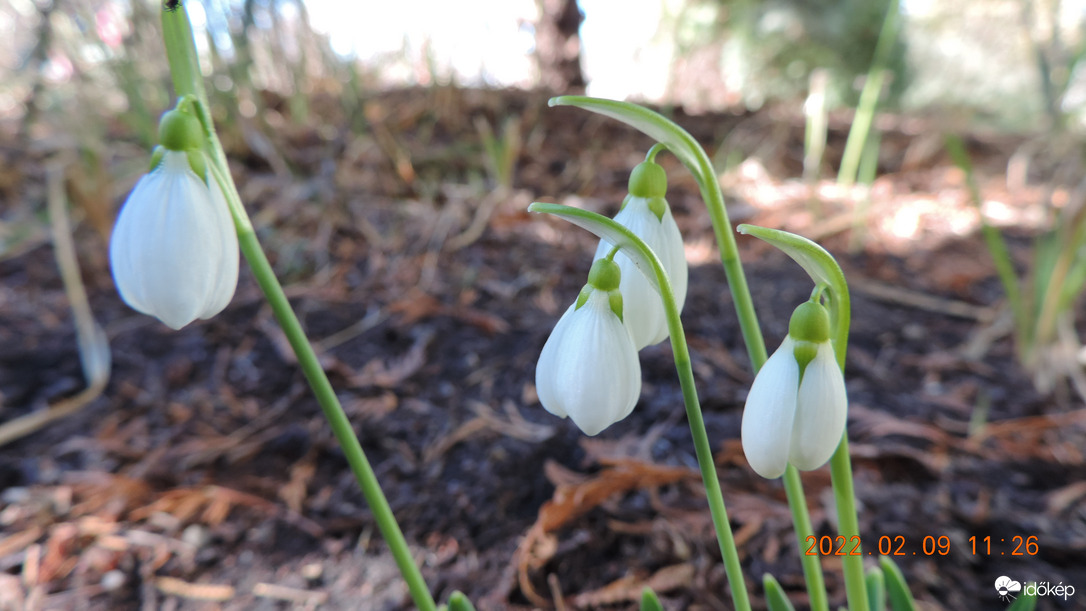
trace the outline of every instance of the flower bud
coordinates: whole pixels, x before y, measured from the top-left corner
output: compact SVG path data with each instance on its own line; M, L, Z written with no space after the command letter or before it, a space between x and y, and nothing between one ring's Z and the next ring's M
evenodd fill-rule
M178 109L173 109L163 114L159 124L159 141L164 148L174 151L184 151L198 149L202 146L204 139L203 131L198 119L188 112Z
M763 477L774 478L781 476L790 462L799 469L810 470L818 468L827 462L839 444L844 432L847 413L847 394L842 373L837 364L833 348L829 340L830 330L828 312L817 302L806 302L796 309L790 322L789 334L758 373L748 395L743 415L741 434L744 452L752 468Z
M678 310L682 310L685 300L688 282L688 269L681 235L664 196L667 184L665 170L653 162L644 162L635 167L629 182L629 193L614 220L626 227L643 240L657 255L669 277ZM619 289L623 296L624 312L623 319L630 331L637 349L658 343L668 337L667 321L661 297L653 285L628 257L620 251L613 257L621 271L621 283ZM606 257L614 245L602 239L595 254L596 261Z
M139 181L121 209L110 242L110 262L116 286L123 300L137 311L157 317L172 328L179 329L197 318L206 319L220 312L232 298L237 284L239 251L237 236L223 195L217 184L208 185L192 171L188 153L165 148L159 164Z
M628 183L628 191L632 196L645 198L661 198L666 195L667 179L665 170L659 165L652 161L646 161L637 165L631 173Z
M593 287L590 275L590 283L586 285L576 303L570 306L558 322L544 346L536 367L536 387L540 401L546 410L562 418L569 417L586 434L592 436L631 413L640 394L641 384L640 364L632 338L621 317L621 297L617 290L608 291ZM603 271L596 280L608 285L611 272ZM619 297L619 309L615 311L614 296Z

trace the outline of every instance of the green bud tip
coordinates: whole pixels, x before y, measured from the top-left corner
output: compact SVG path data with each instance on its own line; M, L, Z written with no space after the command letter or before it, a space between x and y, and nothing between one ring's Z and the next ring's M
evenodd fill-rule
M662 197L666 194L667 184L666 172L661 166L651 161L646 161L637 165L631 173L628 185L628 190L631 195L648 198L657 197Z
M668 210L668 205L666 201L663 197L652 197L647 200L647 204L649 209L657 219L658 221L662 222L664 214Z
M616 289L606 291L609 306L613 313L621 320L623 320L623 299L620 291ZM579 309L583 306L594 291L602 290L594 286L590 283L583 286L575 303L575 310Z
M817 356L819 344L814 342L802 340L795 340L793 348L793 355L799 367L801 374L805 371L807 365Z
M192 115L181 110L174 109L163 114L159 126L159 138L161 145L167 149L175 151L184 151L201 148L203 141L203 132L199 120Z
M608 293L609 301L609 305L613 313L622 321L624 321L623 316L623 298L621 292L617 290L613 290Z
M829 314L825 307L814 301L807 301L796 308L790 320L789 327L789 335L795 342L793 353L802 373L817 354L820 345L829 341L830 329Z
M789 327L789 334L794 340L820 343L828 341L830 336L830 320L828 310L819 303L812 301L807 301L796 308L790 320Z
M610 258L602 258L594 262L589 273L588 282L581 290L576 301L575 309L579 309L585 304L592 292L598 290L607 293L610 308L617 317L621 320L623 316L623 305L621 292L618 290L621 278L620 266Z
M207 182L207 167L206 160L203 153L198 150L188 150L186 154L190 167L201 179Z
M601 258L593 263L592 267L589 273L588 284L596 289L606 291L613 291L619 288L621 277L621 271L619 265L612 260L605 258Z

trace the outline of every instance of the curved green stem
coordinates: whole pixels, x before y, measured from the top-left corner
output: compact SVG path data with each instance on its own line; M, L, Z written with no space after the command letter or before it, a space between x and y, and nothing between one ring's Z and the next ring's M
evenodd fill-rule
M850 296L845 276L832 256L824 248L805 238L783 231L743 224L736 228L740 233L749 234L770 243L790 256L806 271L816 285L825 285L829 300L829 307L833 328L833 346L839 367L844 371L850 324ZM847 429L830 461L831 475L838 518L838 532L849 542L860 541L847 434ZM862 549L859 554L842 556L848 603L851 611L868 611L869 605L863 568Z
M648 162L654 162L657 154L667 149L667 145L660 143L655 143L646 154L645 161Z
M669 277L654 252L639 238L628 229L612 220L596 213L562 205L535 202L529 206L529 211L554 214L589 230L622 250L659 291L664 307L677 371L696 454L727 576L731 587L734 606L738 610L749 611L750 603L745 580L723 498L697 393L689 351Z
M748 286L717 175L707 154L690 133L661 115L638 105L623 102L576 96L560 96L549 101L550 105L571 105L612 117L636 128L660 142L648 152L654 156L661 144L667 147L692 173L699 185L699 189L708 209L729 287L732 294L741 331L755 374L767 360L767 352ZM794 516L801 515L806 517L795 522L796 534L800 544L798 551L812 604L826 600L824 581L818 557L804 554L802 543L813 535L801 481L797 474L784 480L790 507ZM817 611L826 611L827 607L812 607Z
M756 371L767 359L766 349L740 259L737 246L716 173L707 154L688 131L655 112L631 103L579 96L559 96L548 101L550 106L571 105L614 118L638 129L666 146L694 175L709 212L725 273L749 356Z
M225 154L213 128L188 18L181 4L176 9L163 11L164 37L177 96L193 95L200 102L197 107L208 138L207 147L213 176L223 191L237 229L240 249L249 263L256 281L265 295L297 358L300 367L330 425L359 484L380 531L391 551L417 608L421 611L434 611L436 606L374 472L334 391L258 240L229 172Z

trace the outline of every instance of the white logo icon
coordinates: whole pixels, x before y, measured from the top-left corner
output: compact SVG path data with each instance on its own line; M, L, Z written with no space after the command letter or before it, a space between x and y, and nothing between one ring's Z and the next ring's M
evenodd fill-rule
M995 580L994 586L999 596L1000 600L1007 602L1016 598L1015 594L1021 591L1022 587L1021 583L1006 576L1001 576Z

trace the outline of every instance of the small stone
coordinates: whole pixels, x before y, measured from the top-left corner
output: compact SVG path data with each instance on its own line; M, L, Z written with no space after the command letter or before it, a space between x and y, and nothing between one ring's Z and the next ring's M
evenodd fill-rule
M902 335L907 339L913 341L919 341L925 339L928 334L925 328L921 325L911 323L905 325L902 329Z
M124 586L127 580L124 572L115 569L104 573L101 579L100 584L105 591L110 592L118 590Z
M181 536L181 540L197 549L201 549L210 543L210 534L206 528L198 524L192 524L184 529Z
M301 570L302 577L311 582L319 581L323 574L323 566L319 563L310 563L303 566Z

